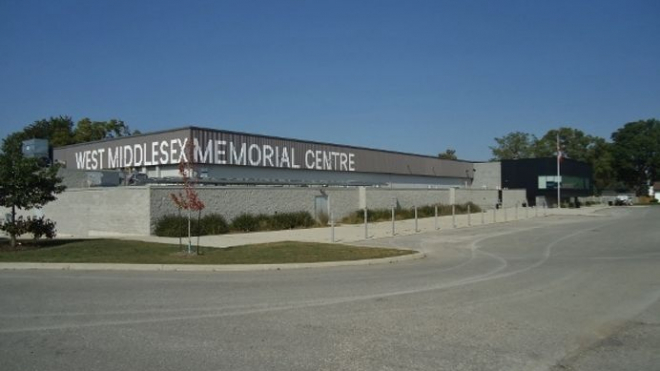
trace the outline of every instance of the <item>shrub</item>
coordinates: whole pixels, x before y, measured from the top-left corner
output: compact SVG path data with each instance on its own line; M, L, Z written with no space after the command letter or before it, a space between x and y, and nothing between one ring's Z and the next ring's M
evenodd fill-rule
M354 224L363 223L363 217L362 210L357 210L344 217L340 220L343 223L350 224Z
M229 226L225 219L222 215L218 214L209 214L202 217L200 221L200 229L203 235L213 235L224 234L229 232Z
M324 226L328 225L329 221L330 221L330 217L327 213L323 212L322 212L317 215L318 223L319 226Z
M231 224L231 230L246 232L258 231L291 229L303 227L310 227L315 225L315 221L309 212L290 212L288 213L282 213L271 215L260 214L256 215L248 214L244 214L240 215L233 220Z
M165 215L156 221L154 233L158 236L165 237L182 237L187 236L187 217L180 215ZM191 231L194 231L193 223L197 224L194 218L191 222Z
M292 229L300 227L309 227L314 226L315 222L312 216L307 212L291 212L289 213L284 213L276 214L270 217L270 229L275 230Z
M18 216L13 223L7 221L0 223L0 229L8 234L13 234L18 237L25 234L30 233L32 234L35 240L37 240L44 236L50 240L56 236L55 222L42 216L43 217L28 217L24 219L22 216Z
M201 217L199 222L195 214L191 219L191 236L199 236L219 234L224 234L229 232L229 227L224 217L218 214L209 214ZM186 215L170 215L166 215L157 220L154 231L155 235L163 237L188 237L188 220Z
M55 222L49 219L45 219L43 216L39 218L27 218L27 226L26 231L33 234L35 240L37 240L44 236L49 239L53 239L56 235Z
M0 230L1 230L10 235L14 235L18 237L26 233L27 231L27 222L22 216L18 216L13 223L7 221L0 223Z
M419 206L417 209L418 218L435 217L435 208L438 207L438 215L452 215L452 206L439 204L437 205L429 205ZM375 222L391 220L391 209L369 209L367 218L368 222ZM364 210L358 210L341 219L341 223L356 224L364 223ZM414 208L403 208L399 207L395 209L395 220L413 219L415 215ZM455 206L456 214L462 214L467 213L467 205L470 204L470 212L474 213L481 212L481 207L471 202L464 204Z
M268 217L263 214L254 215L245 213L240 215L233 220L231 224L231 229L236 231L247 232L257 231L267 229L267 221Z

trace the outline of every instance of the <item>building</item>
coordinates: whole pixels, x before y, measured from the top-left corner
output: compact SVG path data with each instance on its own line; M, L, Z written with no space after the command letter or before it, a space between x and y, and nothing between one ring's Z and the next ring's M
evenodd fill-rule
M56 221L60 234L77 236L147 235L153 233L155 224L163 217L179 213L171 198L172 194L182 191L181 162L193 163L195 171L192 176L198 184L197 191L206 206L203 212L220 214L228 221L247 213L254 215L304 211L324 221L328 217L338 220L361 210L412 208L429 205L453 205L471 202L484 210L500 207L513 208L522 205L556 205L556 159L533 159L487 163L476 163L391 151L193 127L177 129L53 148L53 161L62 164L67 190L37 213ZM562 201L591 194L592 174L589 165L571 160L562 162ZM132 187L117 187L128 184Z
M178 165L190 157L197 169L194 177L201 182L217 184L298 185L334 185L347 186L356 185L415 188L444 188L469 186L475 171L471 162L440 159L436 157L332 144L193 127L177 129L55 148L53 152L54 161L61 163L65 168L95 172L110 170L119 170L142 174L146 181L159 183L176 182L180 180Z
M473 188L481 187L485 188L512 189L525 189L527 202L531 206L540 205L556 206L558 194L557 189L560 183L560 195L562 203L576 204L579 197L591 196L593 188L593 168L587 163L565 158L560 161L560 174L558 178L557 159L553 158L536 158L512 160L504 160L497 162L475 164Z

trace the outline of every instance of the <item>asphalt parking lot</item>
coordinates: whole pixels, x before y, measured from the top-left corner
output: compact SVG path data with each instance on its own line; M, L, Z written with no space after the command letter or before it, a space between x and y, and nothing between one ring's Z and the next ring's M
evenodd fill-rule
M362 244L413 248L427 253L424 259L387 264L273 271L231 272L150 272L15 270L0 271L0 355L3 370L363 370L660 370L660 244L660 207L604 209L590 216L567 215L472 227L369 239Z

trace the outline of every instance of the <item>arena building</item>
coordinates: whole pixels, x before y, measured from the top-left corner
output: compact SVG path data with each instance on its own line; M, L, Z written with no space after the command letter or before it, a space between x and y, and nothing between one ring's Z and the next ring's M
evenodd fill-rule
M155 183L180 182L178 166L181 161L190 161L196 166L195 178L200 182L216 184L293 185L332 185L347 186L356 185L416 188L435 188L468 187L474 176L474 168L471 162L440 159L436 157L340 145L193 127L177 129L54 148L53 153L54 161L61 163L65 168L93 172L119 170L142 174L144 181Z
M534 188L530 194L531 178L544 180L547 189L552 182L550 175L533 171L536 162L521 166L505 162L481 164L399 152L194 127L183 128L53 148L51 159L63 165L60 171L68 188L57 200L29 212L55 220L60 235L81 236L151 235L160 219L181 212L172 201L172 195L182 191L182 176L179 169L180 163L191 163L194 169L192 174L199 197L206 206L204 213L220 214L228 221L245 214L273 214L285 212L308 212L319 220L337 220L361 210L414 208L429 205L458 205L470 202L485 210L533 205L540 194ZM36 139L24 142L24 153L41 158L49 156L47 142ZM575 167L569 175L585 177L584 172L591 169ZM526 182L513 182L518 177Z

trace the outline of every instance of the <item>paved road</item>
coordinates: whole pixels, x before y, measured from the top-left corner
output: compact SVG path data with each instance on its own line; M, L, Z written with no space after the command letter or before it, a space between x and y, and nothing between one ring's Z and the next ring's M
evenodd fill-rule
M604 209L594 216L569 216L544 218L368 241L368 245L407 246L426 251L427 259L388 265L252 272L195 273L170 272L0 271L0 369L8 370L496 370L660 370L660 211L660 207Z

